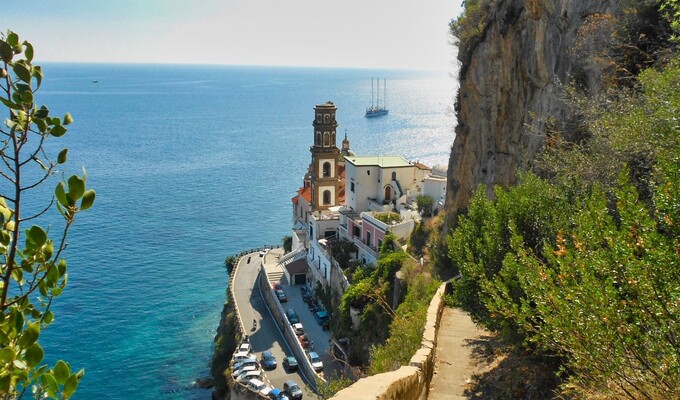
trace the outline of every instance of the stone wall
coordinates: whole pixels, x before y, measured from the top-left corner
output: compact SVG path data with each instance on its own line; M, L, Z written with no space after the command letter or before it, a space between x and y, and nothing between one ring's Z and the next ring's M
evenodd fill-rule
M434 373L434 366L436 353L437 333L444 305L444 296L450 283L446 282L438 289L429 306L420 349L414 355L407 366L403 366L395 371L375 375L359 380L349 387L337 393L331 400L351 399L356 400L414 400L427 398L428 391L430 382Z

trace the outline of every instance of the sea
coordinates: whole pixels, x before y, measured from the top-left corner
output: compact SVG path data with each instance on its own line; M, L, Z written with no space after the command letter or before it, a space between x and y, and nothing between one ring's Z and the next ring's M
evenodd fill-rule
M73 399L82 400L210 399L210 391L193 387L195 380L209 375L213 341L226 295L228 276L223 264L226 257L244 250L277 245L292 231L292 201L311 160L313 107L331 100L337 106L338 146L346 133L352 150L359 155L397 155L432 166L447 163L454 136L455 71L434 72L390 70L231 66L100 64L51 64L43 64L44 81L36 96L37 103L47 105L53 116L70 112L74 121L65 137L47 142L49 152L69 147L69 162L29 200L34 205L46 200L59 178L87 171L87 186L97 191L94 207L78 216L70 232L65 256L69 266L69 285L54 303L55 322L39 337L49 364L64 358L74 370L85 369L85 375ZM371 101L371 76L386 80L389 115L372 119L364 118L364 111ZM52 236L57 235L61 226L55 212L45 214L38 223L49 225Z

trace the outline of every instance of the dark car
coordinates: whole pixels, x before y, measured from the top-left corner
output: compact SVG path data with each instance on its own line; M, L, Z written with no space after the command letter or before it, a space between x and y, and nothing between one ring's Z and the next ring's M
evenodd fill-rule
M280 302L283 303L287 302L287 297L284 292L284 291L279 289L275 291L277 297Z
M321 310L314 313L314 316L317 321L322 327L323 330L328 330L329 328L329 317L327 312L322 310Z
M292 309L288 309L286 312L286 316L290 324L299 323L299 318L296 312Z
M290 380L284 382L283 391L292 399L298 400L303 398L303 393L300 387L294 381Z
M303 334L297 337L301 345L304 349L308 348L310 343L308 338L307 334Z
M298 363L295 357L293 356L286 356L282 362L282 365L285 370L289 372L296 371L297 371L298 367Z
M273 289L276 290L282 290L283 288L282 284L278 281L272 284Z
M269 399L274 400L289 400L288 396L281 390L277 388L273 388L269 393L268 395Z
M275 369L277 366L277 362L275 357L271 351L267 350L262 353L260 363L261 364L263 369Z

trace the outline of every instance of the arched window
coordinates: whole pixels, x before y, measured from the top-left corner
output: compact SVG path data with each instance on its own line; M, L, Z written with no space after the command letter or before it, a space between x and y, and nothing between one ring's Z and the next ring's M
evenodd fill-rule
M317 114L316 118L317 122L317 123L321 123L322 122L322 118L321 114Z
M330 205L331 203L331 194L330 190L325 190L323 193L323 204L326 205Z
M324 123L327 124L330 122L330 117L327 113L325 116L324 114Z
M323 165L323 177L331 177L331 163L329 162L325 162Z
M324 132L323 139L323 146L326 147L330 146L330 136L329 132Z
M392 181L396 181L397 180L396 177L396 172L392 172Z
M319 131L316 132L316 137L315 144L317 145L321 145L322 139L321 132Z

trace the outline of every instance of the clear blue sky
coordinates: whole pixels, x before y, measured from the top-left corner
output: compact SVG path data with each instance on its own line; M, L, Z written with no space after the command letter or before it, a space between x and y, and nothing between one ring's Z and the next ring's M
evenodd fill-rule
M55 0L5 1L0 16L0 30L12 29L35 46L37 61L233 64L401 68L448 70L454 61L447 26L449 20L460 13L461 0L339 0L335 1L309 0Z

